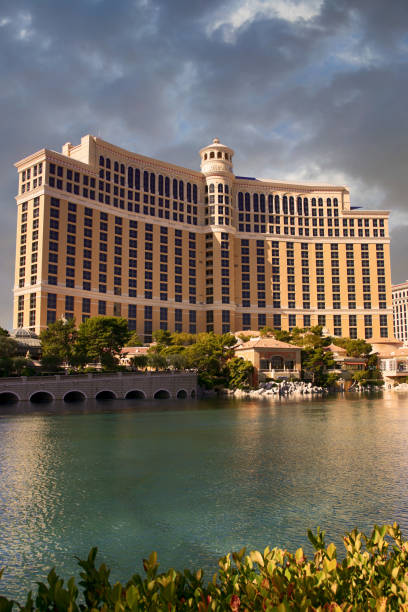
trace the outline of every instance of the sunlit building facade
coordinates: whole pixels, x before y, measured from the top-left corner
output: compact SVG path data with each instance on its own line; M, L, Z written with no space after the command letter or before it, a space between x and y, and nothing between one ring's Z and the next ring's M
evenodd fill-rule
M201 172L135 154L87 134L78 145L64 144L61 153L43 149L16 163L19 175L14 316L14 327L28 327L37 333L59 317L74 317L78 323L92 315L124 316L146 342L157 328L193 333L204 331L222 332L269 327L287 329L321 324L330 334L370 339L393 337L388 222L388 212L351 207L348 188L341 186L270 180L233 175L233 150L216 140L201 150Z
M393 317L394 325L394 334L397 339L408 345L408 279L406 282L392 286Z

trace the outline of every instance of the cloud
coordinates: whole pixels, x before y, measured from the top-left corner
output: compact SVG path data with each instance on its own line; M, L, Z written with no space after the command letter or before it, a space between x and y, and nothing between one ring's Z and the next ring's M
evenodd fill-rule
M408 206L406 197L408 60L408 8L406 0L394 0L392 8L381 0L291 0L209 0L204 3L185 0L126 0L115 4L107 0L74 0L67 2L16 0L0 13L0 75L3 85L0 91L1 137L0 165L3 262L0 278L4 290L0 298L0 325L11 326L11 295L14 259L16 173L12 163L43 146L59 150L65 141L78 142L82 135L90 132L131 150L199 169L198 150L216 136L235 149L235 170L237 174L338 182L350 185L352 201L364 207L391 209L393 232L393 282L404 280L407 275L401 262L405 243L401 227L408 225Z

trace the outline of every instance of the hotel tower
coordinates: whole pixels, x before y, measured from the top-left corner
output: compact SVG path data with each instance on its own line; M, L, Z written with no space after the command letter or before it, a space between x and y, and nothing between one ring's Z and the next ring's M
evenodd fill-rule
M276 329L322 325L330 334L370 340L394 337L390 272L388 212L351 206L348 188L326 184L283 181L233 175L233 150L216 139L200 151L201 173L131 152L87 134L78 145L64 144L61 154L44 148L18 162L16 269L14 296L14 327L26 327L38 333L60 317L75 317L77 323L94 315L124 316L145 342L149 342L155 329L194 333L210 330L219 333L270 326Z

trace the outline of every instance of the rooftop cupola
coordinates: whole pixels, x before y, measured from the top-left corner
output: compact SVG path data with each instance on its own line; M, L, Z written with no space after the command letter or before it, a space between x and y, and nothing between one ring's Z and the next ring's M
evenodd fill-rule
M216 174L216 175L225 173L232 174L232 159L234 152L232 149L220 143L219 138L214 138L212 144L205 147L200 150L201 162L201 171L207 175Z

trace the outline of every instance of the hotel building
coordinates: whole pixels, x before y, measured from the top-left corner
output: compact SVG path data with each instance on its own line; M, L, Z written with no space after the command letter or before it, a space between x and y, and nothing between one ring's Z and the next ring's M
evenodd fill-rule
M331 335L376 339L393 337L388 221L388 212L351 207L348 188L326 184L282 181L233 175L233 150L216 139L200 151L201 172L135 154L87 134L78 145L64 144L61 153L43 149L18 162L17 231L14 324L38 332L60 317L74 317L78 323L92 315L126 316L130 326L147 342L156 328L194 333L213 330L217 333L264 327L287 329L321 324Z
M407 344L408 342L408 279L406 282L392 286L393 319L394 323L394 334L397 339Z

